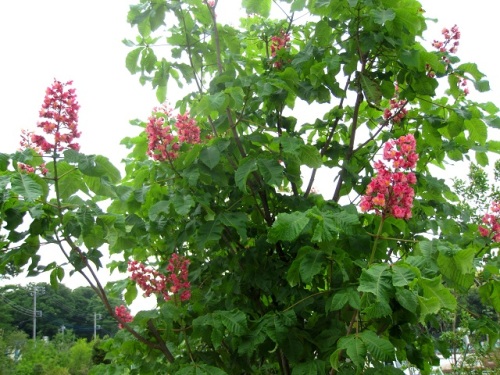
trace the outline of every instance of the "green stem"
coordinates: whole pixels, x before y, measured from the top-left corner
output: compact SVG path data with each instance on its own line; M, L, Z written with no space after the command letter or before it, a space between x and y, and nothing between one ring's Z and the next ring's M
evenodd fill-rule
M375 237L371 254L368 264L369 267L373 262L375 256L376 248L377 250L378 241L381 235L385 218L384 216L381 216L381 218L379 226L376 234Z

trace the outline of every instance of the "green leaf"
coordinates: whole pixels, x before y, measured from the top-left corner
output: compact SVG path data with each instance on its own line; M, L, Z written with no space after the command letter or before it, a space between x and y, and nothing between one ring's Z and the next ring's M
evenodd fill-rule
M129 52L126 57L126 67L129 71L132 75L133 74L137 73L139 69L138 64L139 57L141 52L144 48L145 47L139 47Z
M43 189L41 185L42 182L38 176L30 174L19 173L14 175L11 179L11 190L15 193L23 197L28 201L32 202L42 196L43 192Z
M268 233L268 241L271 243L275 243L279 241L294 241L302 232L309 222L309 218L307 217L305 212L298 212L298 211L290 214L286 213L280 213L273 224Z
M361 74L360 79L363 92L368 102L378 105L382 98L382 92L378 83L364 74Z
M217 311L213 313L214 319L219 319L226 328L231 335L239 336L243 336L247 331L247 322L246 315L242 311L238 310L234 310L230 311Z
M365 344L358 335L351 335L349 336L340 338L338 342L338 348L345 349L347 354L352 361L356 366L359 370L364 367L365 360L367 352L366 346Z
M319 222L315 225L312 240L314 242L318 242L330 241L337 237L339 233L352 233L352 227L359 224L359 219L358 215L349 213L345 211L337 212L327 211L323 212L316 208L314 208L308 211L310 213L309 217L316 219Z
M164 103L166 99L167 93L167 86L165 85L158 85L156 91L156 97L159 103Z
M219 220L215 220L204 223L198 230L197 243L200 249L204 249L207 244L211 242L215 242L219 241L222 235L223 227Z
M464 292L468 290L473 285L475 277L475 273L474 260L477 249L473 247L470 247L466 249L456 249L444 248L440 250L437 260L437 263L442 274L448 282L450 282Z
M205 164L211 170L217 166L220 160L220 152L218 148L214 146L210 146L208 147L203 149L200 154L200 159L204 165Z
M8 166L10 163L10 159L9 155L2 153L0 153L0 171L6 171Z
M171 198L171 202L177 214L184 216L188 214L193 206L195 205L195 202L192 196L188 194L182 195L184 194L176 194Z
M268 18L270 14L272 1L270 0L243 0L242 3L242 7L246 9L247 14L257 14L264 18Z
M294 0L291 6L291 12L300 11L304 8L306 4L306 0Z
M467 120L467 118L464 122L464 124L469 133L469 138L471 141L479 143L481 145L485 145L488 135L487 127L485 123L481 120L477 118L472 118L474 119Z
M148 214L151 221L156 221L161 214L166 214L167 216L170 210L170 202L168 201L162 200L153 204L149 210Z
M218 218L223 225L235 228L242 241L247 241L247 227L248 219L247 215L241 212L226 212L219 215Z
M383 302L388 303L393 289L392 282L392 278L389 272L387 264L375 264L367 269L363 269L360 279L360 284L357 291L367 292L371 293L375 295L379 301Z
M283 180L283 174L284 168L279 164L277 160L267 159L258 159L258 169L261 174L264 181L267 185L274 186L280 186Z
M78 163L78 167L80 171L84 174L88 176L95 177L102 177L112 183L118 183L121 178L119 170L110 162L108 158L100 155L86 155L80 154L80 158Z
M62 199L66 199L79 191L83 192L88 193L88 190L83 180L82 175L79 170L65 161L61 160L62 161L57 162L57 171L60 178L59 190L59 194ZM48 168L51 169L49 164Z
M457 67L457 71L458 70L471 74L475 81L480 81L484 76L484 74L479 71L476 63L464 63Z
M318 150L314 146L310 145L305 145L305 144L300 147L299 151L298 156L302 164L304 164L311 168L320 168L322 165L322 159L320 154Z
M349 291L351 291L347 289L343 289L338 292L334 294L329 308L329 311L335 311L340 310L348 303L349 299Z
M239 189L245 193L247 192L247 181L249 174L257 170L257 162L254 158L249 157L242 159L235 173L235 181L236 185Z
M485 92L490 91L490 85L488 81L484 80L479 80L481 81L475 81L474 84L475 89L480 92Z
M428 299L435 298L439 302L440 308L443 308L454 311L456 308L457 303L455 298L452 294L449 289L444 287L442 283L442 279L441 275L432 279L422 278L418 281L423 290L423 297Z
M301 363L297 365L294 366L292 371L292 375L310 375L325 374L325 362L321 360L317 359L313 360L315 361L310 361L306 363Z
M388 340L384 338L379 337L375 332L369 330L365 330L359 335L365 344L368 351L372 354L375 359L379 361L386 362L393 360L395 353L395 349L392 343Z
M124 298L127 304L130 305L135 299L137 297L138 291L135 283L130 282L130 283L127 284L125 293L124 294Z
M198 364L194 363L186 366L175 372L175 375L227 375L226 372L216 367L205 364Z
M428 297L418 296L418 300L420 308L420 317L419 321L424 325L426 316L430 315L434 315L438 313L441 308L441 305L439 299L435 297Z
M396 264L391 267L392 275L392 285L396 287L400 287L408 285L412 281L417 277L413 267L406 264L402 263L400 264Z
M327 261L326 254L322 251L318 250L314 250L306 254L302 260L300 264L299 271L302 281L306 283L311 283L314 276L320 273L324 266Z
M51 286L56 290L59 285L59 283L63 280L65 273L64 269L62 267L58 266L52 270L50 274L50 282Z
M396 299L402 307L411 312L415 314L417 313L417 308L419 304L419 301L416 294L413 292L407 289L401 288L396 288Z
M374 22L378 24L383 25L388 21L393 21L396 15L395 12L391 9L384 9L380 10L376 9L371 10L371 14L374 18Z

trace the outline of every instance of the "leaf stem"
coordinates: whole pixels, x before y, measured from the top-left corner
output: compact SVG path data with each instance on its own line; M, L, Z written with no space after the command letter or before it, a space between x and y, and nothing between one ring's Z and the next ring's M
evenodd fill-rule
M375 236L375 237L371 254L368 264L369 267L373 262L378 243L379 238L381 238L381 235L385 218L384 216L381 216L381 218L377 232L377 233Z

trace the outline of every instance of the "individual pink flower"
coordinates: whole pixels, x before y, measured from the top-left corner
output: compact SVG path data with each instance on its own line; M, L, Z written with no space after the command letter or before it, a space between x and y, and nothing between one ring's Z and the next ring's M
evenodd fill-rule
M125 328L124 327L122 323L129 323L133 321L133 318L129 311L124 305L120 305L115 307L115 314L122 322L119 323L118 326L121 329Z
M360 209L364 212L373 210L377 214L383 217L391 215L396 218L409 219L413 215L411 210L413 205L414 191L412 187L416 182L416 175L410 170L414 168L418 159L418 155L415 151L416 147L416 142L414 136L410 134L397 139L386 142L383 148L383 159L386 163L377 160L374 165L377 172L368 185L365 194L361 199L360 204ZM385 164L390 161L390 165Z

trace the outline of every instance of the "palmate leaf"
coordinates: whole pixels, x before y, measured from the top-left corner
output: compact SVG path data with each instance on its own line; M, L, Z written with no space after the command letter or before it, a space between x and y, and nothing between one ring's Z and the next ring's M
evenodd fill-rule
M206 245L211 242L219 241L222 235L223 226L219 220L215 220L204 223L198 230L197 239L198 248L202 249L205 248Z
M369 102L375 104L379 104L382 98L382 92L380 88L379 84L369 77L363 74L360 77L361 82L361 86L364 94Z
M411 282L418 276L417 274L418 270L414 267L404 263L399 263L391 266L392 276L392 285L396 287L400 287L408 285Z
M417 313L417 308L419 304L419 301L416 294L413 292L407 289L401 288L396 288L396 299L402 307L411 312L415 314Z
M277 186L281 185L283 178L283 174L284 170L283 166L280 165L277 160L269 159L258 159L258 169L261 174L264 181L267 185L273 186Z
M471 287L474 282L475 274L474 259L477 249L470 247L466 249L459 249L455 251L452 250L448 251L440 251L437 259L437 263L441 272L448 282L452 282L457 287L463 291L465 291Z
M372 355L376 360L386 362L394 359L395 349L392 343L388 339L380 337L373 331L368 330L363 332L359 335L365 344L367 349Z
M247 227L248 219L247 215L241 212L225 212L218 216L218 218L222 224L228 227L233 227L237 232L243 242L247 241Z
M429 299L435 298L438 302L440 308L444 308L450 310L455 310L457 305L456 299L452 294L449 289L445 288L442 283L442 279L441 275L437 276L432 279L422 278L419 281L420 286L422 287L423 293L423 297Z
M69 164L66 161L62 160L57 163L57 171L60 178L59 187L59 194L62 199L67 199L78 191L82 191L88 194L88 190L87 187L83 181L83 177L80 171L73 166ZM50 164L46 167L51 170Z
M247 320L245 314L241 311L236 309L231 311L218 311L214 312L213 316L214 320L219 320L222 324L228 331L231 335L240 336L244 335L247 330Z
M352 227L360 223L358 215L353 214L343 211L342 212L320 211L317 207L308 210L308 216L317 220L317 224L315 225L312 240L314 242L319 242L330 241L338 236L339 233L352 233Z
M239 166L235 173L235 182L237 187L243 192L247 193L247 181L249 174L257 170L257 161L253 158L247 157L241 161Z
M27 174L22 173L16 174L11 178L11 190L15 193L23 197L28 201L33 201L39 198L43 194L44 190L42 186L45 182L40 178L33 174Z
M213 146L210 146L210 147L203 149L200 154L200 158L201 162L207 166L211 170L216 167L220 160L220 152L218 148Z
M314 250L309 252L303 257L299 267L299 271L302 281L306 283L310 283L315 275L319 274L323 268L324 265L327 261L326 254L322 251L318 250Z
M429 297L427 298L422 296L418 296L418 301L420 309L420 316L419 320L421 324L425 323L425 318L429 315L433 315L439 312L441 305L439 299L435 297Z
M352 335L339 339L338 346L339 349L345 349L347 354L352 361L358 369L364 367L365 360L367 352L367 349L365 344L358 335Z
M357 291L368 292L374 294L377 298L378 301L388 304L391 295L393 291L392 280L387 264L376 264L367 269L363 269L360 279L360 284Z
M306 212L301 212L297 211L289 214L287 213L282 213L278 215L275 221L272 226L269 230L268 235L268 241L271 243L275 243L279 241L294 241L301 233L308 224L309 223L309 219L306 214Z

